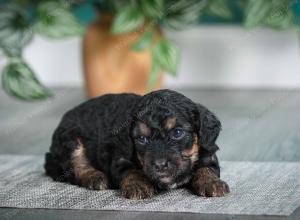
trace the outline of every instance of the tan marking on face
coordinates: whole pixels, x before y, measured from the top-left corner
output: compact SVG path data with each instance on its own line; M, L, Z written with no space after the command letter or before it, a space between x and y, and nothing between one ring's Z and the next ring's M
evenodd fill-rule
M150 129L146 124L142 122L138 122L138 125L140 132L143 134L141 135L148 136L150 135Z
M195 135L194 141L192 147L189 149L185 150L182 152L182 156L190 158L191 162L194 163L198 160L198 158L200 147L199 147L197 135Z
M142 166L144 165L144 160L143 156L138 153L137 156L138 159Z
M176 117L170 117L172 118L168 118L165 123L165 129L170 130L175 127L176 123Z

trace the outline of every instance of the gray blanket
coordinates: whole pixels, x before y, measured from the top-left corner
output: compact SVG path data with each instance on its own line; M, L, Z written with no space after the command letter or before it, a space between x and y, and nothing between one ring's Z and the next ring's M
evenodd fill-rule
M43 162L43 156L22 156L0 155L0 207L36 208L65 209L106 210L147 211L180 212L203 213L232 214L273 215L290 215L300 204L300 163L255 162L221 162L221 173L223 179L227 181L231 188L231 192L228 196L220 198L203 198L192 195L189 191L182 189L175 190L162 194L156 196L150 199L139 201L132 201L120 197L118 191L109 190L101 191L93 191L64 183L53 182L50 178L44 175L42 166Z

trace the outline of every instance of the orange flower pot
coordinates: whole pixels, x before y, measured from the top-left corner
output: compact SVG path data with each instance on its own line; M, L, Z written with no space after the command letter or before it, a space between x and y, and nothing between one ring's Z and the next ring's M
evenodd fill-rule
M116 35L111 34L110 30L112 22L112 16L105 14L101 14L102 16L89 26L83 41L83 62L86 85L87 94L90 98L109 93L133 92L137 94L145 94L147 92L147 84L151 67L151 52L149 48L141 52L131 49L132 44L145 32L147 25L134 32ZM161 73L153 89L159 89L161 86L163 78ZM155 39L159 39L161 36L161 31L157 28Z

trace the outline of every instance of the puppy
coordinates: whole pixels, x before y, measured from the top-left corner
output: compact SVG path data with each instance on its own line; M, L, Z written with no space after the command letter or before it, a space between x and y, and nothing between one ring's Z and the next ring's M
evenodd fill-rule
M145 199L162 190L167 190L182 187L187 187L196 195L208 197L219 197L229 193L229 186L220 179L220 170L216 152L219 148L215 143L221 128L220 122L215 115L202 105L193 102L183 95L171 90L158 90L142 96L131 94L109 94L88 101L67 112L63 117L53 135L50 152L46 154L45 170L47 175L58 181L64 181L94 190L119 189L123 197L131 199Z

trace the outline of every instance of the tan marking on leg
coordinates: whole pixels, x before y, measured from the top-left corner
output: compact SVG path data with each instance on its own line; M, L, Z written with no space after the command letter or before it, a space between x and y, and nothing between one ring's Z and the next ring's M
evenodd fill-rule
M229 188L226 182L222 181L210 168L204 167L197 170L192 180L192 184L193 190L196 194L200 196L213 197L219 197L224 196L230 192Z
M122 181L121 180L120 187L122 196L126 198L138 200L136 199L143 199L151 197L154 193L154 189L152 185L149 181L145 176L142 171L134 170L130 171L129 171Z
M165 129L170 130L175 127L176 123L176 119L177 121L176 117L170 117L172 118L168 118L165 123Z
M72 162L74 174L76 179L79 183L82 186L86 187L90 189L106 189L107 187L107 182L106 175L102 172L92 167L85 154L85 149L81 141L78 138L77 142L78 141L79 146L72 154Z

